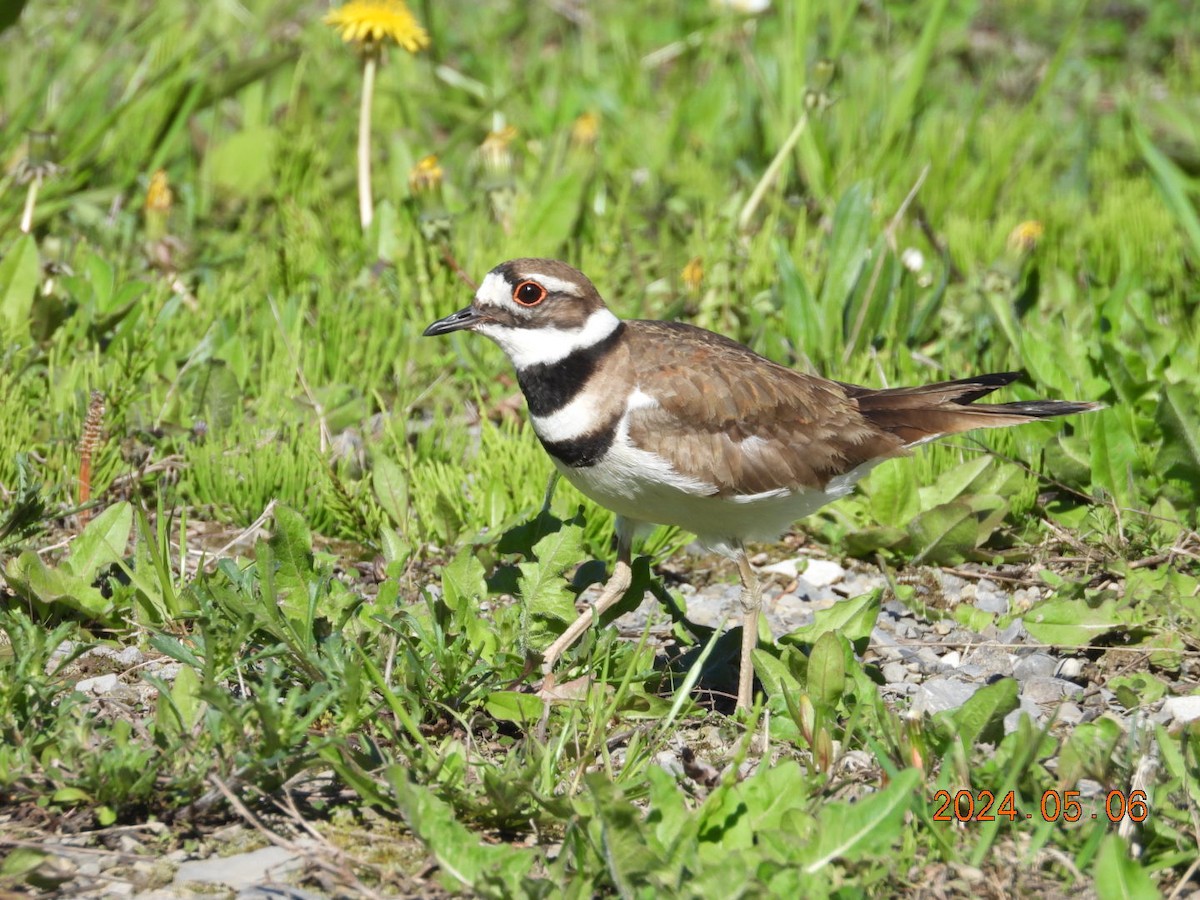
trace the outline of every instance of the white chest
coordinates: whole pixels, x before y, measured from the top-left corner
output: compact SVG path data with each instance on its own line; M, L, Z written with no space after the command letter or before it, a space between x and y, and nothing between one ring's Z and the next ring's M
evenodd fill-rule
M852 491L857 480L869 471L869 464L832 480L823 490L776 490L750 495L718 496L715 485L678 473L665 458L635 447L628 438L627 417L620 422L610 448L593 466L573 467L556 462L559 471L585 496L631 522L678 526L697 534L703 544L722 550L749 540L774 540L794 522Z

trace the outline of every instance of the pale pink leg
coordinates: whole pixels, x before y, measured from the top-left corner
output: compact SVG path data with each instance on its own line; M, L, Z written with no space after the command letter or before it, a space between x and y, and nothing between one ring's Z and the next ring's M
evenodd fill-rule
M742 583L741 603L743 610L743 632L736 707L739 711L751 709L753 701L753 685L754 673L752 654L757 647L759 617L762 604L762 596L757 577L751 567L744 549L738 548L737 562Z
M617 524L618 546L618 558L612 574L593 606L581 614L543 653L542 673L548 678L560 657L584 634L594 621L598 622L601 616L623 597L631 582L631 552L633 529L631 524L618 520Z

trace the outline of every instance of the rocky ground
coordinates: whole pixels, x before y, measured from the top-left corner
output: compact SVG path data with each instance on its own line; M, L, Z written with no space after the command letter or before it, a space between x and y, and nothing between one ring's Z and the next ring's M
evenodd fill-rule
M1019 685L1020 706L1004 723L1012 731L1021 712L1055 728L1068 728L1107 713L1133 728L1136 720L1172 725L1200 718L1200 695L1169 697L1138 709L1125 709L1104 683L1114 673L1144 664L1144 655L1106 651L1065 651L1041 645L1026 632L1020 614L1045 596L1046 588L1026 570L967 566L957 569L916 569L899 580L911 586L923 612L915 611L888 591L865 658L882 672L884 696L909 715L932 714L961 706L977 689L1001 677L1013 677ZM136 897L145 900L198 897L291 898L301 900L343 893L339 887L326 894L290 885L302 871L311 885L314 871L337 866L335 849L314 836L280 842L249 818L164 855L154 853L167 826L157 823L90 833L37 840L6 839L8 846L53 850L52 864L43 863L46 890L63 897ZM766 618L776 637L811 622L814 613L843 599L890 586L886 574L872 565L796 559L769 565L757 558L765 582ZM94 648L78 661L78 690L132 710L152 700L153 689L140 675L148 671L169 682L176 664L127 649ZM685 599L689 622L708 627L736 625L740 614L738 585L720 570L701 588L682 580L670 586ZM642 605L615 622L622 635L637 640L647 631L668 656L675 641L672 620L649 593ZM990 625L978 633L959 624L954 613L963 604L1010 619L1003 629ZM1186 662L1180 678L1193 683L1197 675ZM688 763L664 759L662 764L687 772ZM702 582L704 573L692 571L686 576ZM0 834L5 831L6 814L0 811ZM589 600L597 589L592 587L580 600ZM333 878L330 885L345 884L345 878Z

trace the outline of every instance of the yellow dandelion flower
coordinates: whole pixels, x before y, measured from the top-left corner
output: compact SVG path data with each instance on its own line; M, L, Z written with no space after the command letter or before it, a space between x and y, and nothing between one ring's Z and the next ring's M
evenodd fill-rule
M377 46L390 39L412 54L429 45L429 35L401 0L351 0L343 5L332 10L322 20L338 31L343 41L366 46Z
M1036 248L1044 233L1044 226L1040 221L1028 220L1017 225L1008 235L1007 242L1010 249L1015 252L1029 252Z
M704 275L704 270L703 259L700 257L694 257L684 266L681 276L684 284L690 292L697 292L702 284Z
M148 187L143 207L147 212L164 213L169 212L173 201L173 196L166 171L160 168L152 174Z
M420 194L434 191L440 186L443 179L443 172L436 155L431 154L418 161L409 174L409 186L413 194Z
M581 114L572 125L571 136L572 143L577 147L586 148L595 145L598 137L600 120L595 112L588 111Z

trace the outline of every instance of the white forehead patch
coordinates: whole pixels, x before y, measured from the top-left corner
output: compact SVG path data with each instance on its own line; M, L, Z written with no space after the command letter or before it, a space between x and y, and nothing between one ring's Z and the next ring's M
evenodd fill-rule
M500 273L491 272L486 275L475 296L475 304L479 306L506 307L512 305L512 288Z

